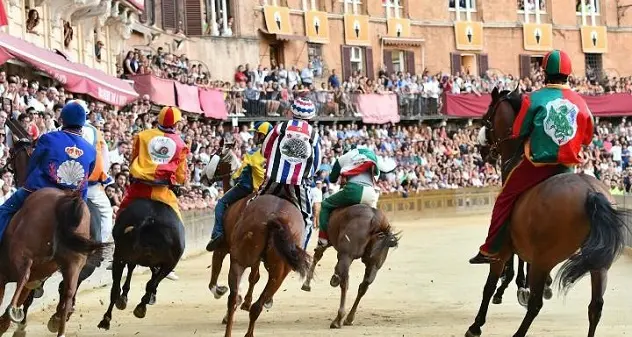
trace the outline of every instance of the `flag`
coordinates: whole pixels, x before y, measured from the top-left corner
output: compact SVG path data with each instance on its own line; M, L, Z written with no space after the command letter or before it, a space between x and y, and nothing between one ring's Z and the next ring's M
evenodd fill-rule
M7 26L9 22L6 10L5 11L4 1L0 0L0 27Z

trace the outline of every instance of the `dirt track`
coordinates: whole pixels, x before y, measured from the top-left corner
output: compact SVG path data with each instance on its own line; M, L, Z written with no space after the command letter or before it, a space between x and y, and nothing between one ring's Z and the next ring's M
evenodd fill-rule
M470 266L466 261L476 250L486 230L487 217L469 217L465 218L448 218L395 224L403 233L400 248L392 252L361 304L354 325L337 330L329 330L329 324L336 314L340 291L328 285L335 261L334 250L328 251L317 269L318 274L310 294L300 290L301 283L294 274L289 277L275 297L274 307L260 316L255 335L280 337L337 336L343 337L368 336L392 337L409 336L462 336L476 314L487 271L485 266ZM220 324L226 308L225 297L216 301L207 289L209 274L210 254L183 261L178 268L179 281L165 280L158 289L157 304L148 308L147 317L143 320L136 319L131 312L140 299L148 275L136 275L133 283L128 309L122 312L115 309L111 331L100 331L96 327L105 310L109 295L109 288L78 294L77 310L70 323L67 336L95 337L100 336L166 336L173 337L196 336L223 336L224 326ZM565 299L555 295L551 301L547 301L531 329L529 336L585 336L588 328L587 307L590 300L590 283L588 277L579 283ZM611 271L602 320L598 332L599 337L630 335L629 328L632 321L632 295L628 290L632 281L632 259L623 256ZM484 336L510 336L515 332L525 312L518 304L515 296L516 284L512 284L505 296L503 305L492 305L483 332ZM52 336L46 329L45 324L53 308L31 314L28 336ZM348 310L353 302L363 271L361 262L356 261L352 267L351 297L347 301ZM233 336L243 336L246 330L248 317L246 312L238 311ZM254 297L259 294L268 276L263 275ZM220 283L227 284L224 272ZM223 270L227 270L227 260Z

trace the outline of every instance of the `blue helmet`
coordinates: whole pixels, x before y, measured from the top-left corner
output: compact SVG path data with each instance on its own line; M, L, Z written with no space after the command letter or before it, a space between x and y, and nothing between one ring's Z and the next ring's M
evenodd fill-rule
M76 101L72 101L65 105L61 111L61 115L62 123L64 127L83 127L86 122L86 109L83 105Z

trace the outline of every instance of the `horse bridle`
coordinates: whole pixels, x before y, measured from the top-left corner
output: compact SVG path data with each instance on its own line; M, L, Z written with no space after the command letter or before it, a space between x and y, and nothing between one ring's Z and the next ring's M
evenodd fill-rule
M493 122L498 106L505 101L509 101L511 92L500 97L491 107L491 110L483 117L483 123L486 128L488 142L489 146L489 157L495 161L497 161L500 154L499 147L505 142L512 139L512 134L511 129L508 129L505 135L501 137L497 136L495 131ZM518 145L517 151L511 158L507 158L507 160L501 161L501 173L508 172L507 169L512 166L514 161L518 158L522 147ZM491 136L496 136L495 138Z
M16 146L13 147L9 152L9 159L8 159L6 164L2 167L2 170L7 170L13 173L15 169L12 164L13 164L17 155L18 154L23 151L27 151L27 155L28 154L28 150L32 143L30 140L21 140L16 142Z

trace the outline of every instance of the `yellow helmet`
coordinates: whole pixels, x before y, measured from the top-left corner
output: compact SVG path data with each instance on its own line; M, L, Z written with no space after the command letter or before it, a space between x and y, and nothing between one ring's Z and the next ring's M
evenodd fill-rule
M158 118L158 122L161 126L169 128L173 127L176 123L182 120L182 112L176 107L166 106L161 109Z
M255 122L254 127L249 131L257 132L262 134L265 136L269 135L268 134L273 128L272 124L268 122Z

